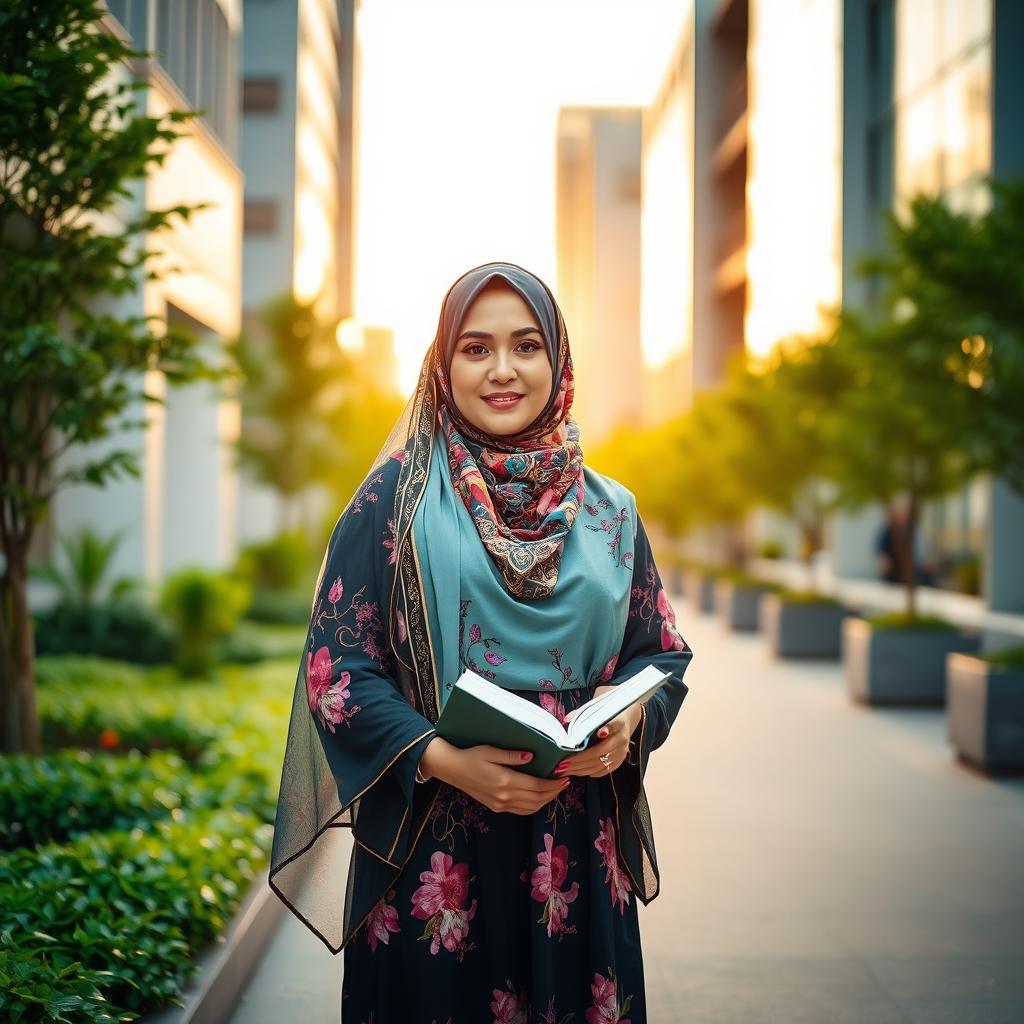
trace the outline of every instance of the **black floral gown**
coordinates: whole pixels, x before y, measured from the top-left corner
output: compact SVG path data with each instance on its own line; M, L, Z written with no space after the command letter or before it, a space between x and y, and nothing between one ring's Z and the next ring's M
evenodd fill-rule
M675 676L675 686L662 688L646 702L628 762L618 768L617 800L612 777L572 776L564 791L530 816L492 810L457 788L438 780L414 787L417 801L431 785L439 790L401 871L343 948L341 1024L644 1024L647 1018L635 872L625 871L622 850L639 851L639 839L628 818L651 751L664 742L687 689L681 678L693 654L679 633L642 525L638 520L627 623L620 652L607 666L613 684L652 663ZM592 687L514 691L561 719L591 696ZM353 855L351 882L355 891L372 891L382 864L358 844ZM410 747L410 760L395 765L409 778L430 736Z
M345 948L342 996L342 1024L418 1021L442 1024L637 1024L646 1020L643 967L636 901L617 856L615 809L606 779L571 775L568 787L531 816L495 811L444 782L412 856L396 883ZM590 697L587 688L574 688L551 695L538 690L518 693L564 715ZM580 991L581 978L589 979L589 995Z

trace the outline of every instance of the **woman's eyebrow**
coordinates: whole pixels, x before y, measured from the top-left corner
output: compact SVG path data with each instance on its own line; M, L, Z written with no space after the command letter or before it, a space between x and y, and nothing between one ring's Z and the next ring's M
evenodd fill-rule
M493 340L493 335L489 333L480 331L468 331L461 333L457 340L461 341L465 338L478 338L488 340ZM513 338L532 333L542 333L538 327L525 327L514 330L510 333Z

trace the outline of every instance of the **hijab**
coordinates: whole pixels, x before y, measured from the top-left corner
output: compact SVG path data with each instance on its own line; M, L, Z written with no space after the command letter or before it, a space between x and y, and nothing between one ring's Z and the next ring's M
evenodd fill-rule
M508 592L521 599L534 600L549 597L555 587L563 546L578 513L583 496L583 459L577 423L570 416L574 387L572 364L563 318L550 290L537 277L510 263L492 263L470 270L455 282L443 302L430 361L432 377L437 387L439 428L444 436L452 481L475 524L483 545L499 569ZM523 299L539 324L552 370L552 386L544 408L533 422L514 435L490 435L471 423L457 406L451 394L450 369L459 333L474 300L497 279L505 283Z

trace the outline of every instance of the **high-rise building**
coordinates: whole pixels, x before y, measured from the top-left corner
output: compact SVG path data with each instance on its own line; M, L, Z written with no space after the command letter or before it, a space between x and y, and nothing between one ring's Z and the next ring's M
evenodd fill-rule
M694 0L656 97L644 113L643 180L642 332L646 365L659 368L660 393L648 374L645 406L661 419L686 411L692 393L719 383L730 354L760 356L790 333L814 333L828 309L842 301L857 306L873 303L878 284L855 273L859 258L884 246L884 217L891 209L900 213L917 190L942 195L959 208L978 209L985 196L982 178L1024 174L1024 134L1018 128L1024 89L1024 65L1014 52L1024 34L1024 5L1006 0ZM958 494L926 505L921 523L929 551L945 561L982 557L986 602L995 609L1024 610L1024 505L1000 480L978 480ZM836 515L826 532L836 572L844 577L875 575L874 541L883 510Z
M148 116L162 115L172 109L204 109L204 115L188 124L162 164L154 166L134 190L127 216L136 217L146 210L207 201L212 206L144 243L163 253L177 269L156 281L140 278L138 291L115 301L117 315L152 315L191 327L216 361L220 340L239 332L241 304L242 175L237 160L238 132L237 68L241 31L241 0L110 0L104 26L155 56L124 68L121 74L145 81L148 88L136 95ZM125 431L109 438L89 452L70 450L68 463L114 449L135 451L142 475L112 481L101 488L78 485L63 488L54 499L51 521L54 530L72 532L86 526L105 536L122 532L111 573L154 581L190 562L220 567L233 561L236 553L237 479L229 446L239 431L238 402L224 385L203 382L170 389L159 373L146 380L147 392L165 396L165 405L148 404L137 412L149 421L149 429ZM52 554L52 532L41 537L39 555Z
M556 171L557 245L557 293L572 344L576 388L572 412L586 440L600 441L620 422L637 423L641 413L640 306L640 181L641 117L638 108L562 108L558 121Z
M358 0L246 0L243 52L241 164L245 177L243 316L250 333L258 333L257 313L264 303L291 291L301 301L317 300L316 312L326 321L337 321L353 313L353 252L355 219L358 50L356 32ZM265 538L276 529L278 497L268 488L242 475L241 482L240 533L244 540Z

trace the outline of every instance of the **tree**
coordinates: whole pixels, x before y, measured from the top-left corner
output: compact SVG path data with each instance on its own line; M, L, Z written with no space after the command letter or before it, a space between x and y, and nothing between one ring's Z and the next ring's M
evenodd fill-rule
M336 325L317 317L315 301L302 302L289 293L269 301L230 348L234 361L244 377L242 392L243 428L237 447L240 465L254 479L271 487L279 496L279 532L295 528L295 505L312 484L327 482L344 456L345 440L336 429L337 414L346 399L353 371L336 340Z
M144 371L159 370L173 384L217 374L201 360L193 336L145 317L117 317L103 305L138 288L141 277L157 278L147 263L155 253L144 246L149 237L208 204L178 205L162 210L133 210L131 183L144 178L151 164L161 164L180 131L175 126L195 116L195 111L175 111L158 118L146 116L135 98L147 83L132 80L131 62L146 56L103 29L103 11L95 0L53 0L45 4L9 4L0 8L0 316L0 548L5 559L0 584L0 703L3 750L40 750L34 679L34 644L27 598L27 557L34 531L58 489L71 481L100 485L122 474L140 472L133 453L113 446L102 451L81 447L125 429L143 426L137 411L155 398L145 392ZM73 447L83 455L73 467L60 457Z
M1024 494L1024 290L1024 182L986 179L991 201L985 213L956 212L943 197L915 195L904 218L889 214L887 250L861 260L859 272L880 275L885 289L877 314L844 309L838 336L842 359L848 360L855 382L830 415L830 445L844 502L856 506L866 500L888 501L900 493L908 499L908 535L902 541L908 617L915 615L915 581L911 555L922 503L959 488L980 472L1003 474L1016 492Z

